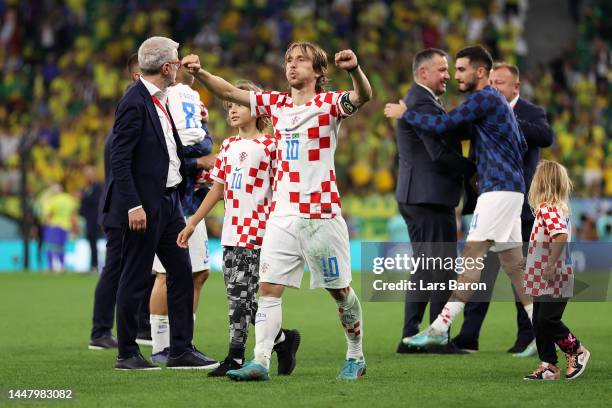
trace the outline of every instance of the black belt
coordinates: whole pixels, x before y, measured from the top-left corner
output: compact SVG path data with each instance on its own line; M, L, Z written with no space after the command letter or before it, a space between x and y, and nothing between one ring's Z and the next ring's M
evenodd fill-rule
M164 193L166 195L170 195L176 191L178 190L178 185L177 185L170 187L166 187Z

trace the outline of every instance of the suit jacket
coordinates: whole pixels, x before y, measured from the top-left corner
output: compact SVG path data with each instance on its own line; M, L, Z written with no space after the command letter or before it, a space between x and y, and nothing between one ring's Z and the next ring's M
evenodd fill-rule
M455 133L451 134L437 135L422 131L408 124L403 119L399 119L396 134L399 157L399 174L396 191L396 198L399 203L410 204L434 204L449 207L454 207L458 205L462 192L462 182L464 177L470 177L476 170L474 163L463 157L461 153L460 139ZM439 114L445 110L427 89L415 83L410 90L404 100L408 109L427 114ZM463 129L458 132L467 131Z
M86 221L86 225L87 235L90 236L97 235L99 228L98 224L99 218L99 204L101 200L102 192L102 185L98 182L94 182L83 190L80 204L79 213Z
M540 158L540 148L548 147L552 145L554 137L554 133L548 122L544 109L525 100L519 97L514 109L515 115L528 145L528 149L523 158L523 171L526 189L528 191L532 181L534 173ZM534 221L534 217L528 204L526 194L521 217L525 221Z
M552 145L554 138L554 134L552 129L548 123L544 109L531 103L520 97L514 107L514 113L520 128L527 143L528 148L523 157L523 172L526 190L528 191L536 168L540 158L540 148L548 147ZM472 214L476 205L477 193L470 186L466 186L466 197L463 214ZM521 216L522 221L530 222L534 222L534 217L528 204L526 193Z
M107 227L120 227L127 224L129 209L142 205L149 220L158 213L165 190L169 164L169 155L159 117L150 94L142 81L138 81L129 88L118 103L111 139L107 142L110 155L110 173L106 173L106 185L103 203L103 225ZM179 193L183 196L186 177L182 143L172 122L173 134L177 149L177 154L181 163L180 170L182 181L179 186Z

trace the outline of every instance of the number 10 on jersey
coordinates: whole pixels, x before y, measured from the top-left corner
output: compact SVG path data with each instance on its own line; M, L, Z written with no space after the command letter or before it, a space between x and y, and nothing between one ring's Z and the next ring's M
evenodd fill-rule
M287 137L285 140L286 143L285 160L299 160L299 133L291 135L291 138Z
M232 174L230 186L232 190L239 190L241 189L242 181L242 176L243 174L242 169L236 169Z

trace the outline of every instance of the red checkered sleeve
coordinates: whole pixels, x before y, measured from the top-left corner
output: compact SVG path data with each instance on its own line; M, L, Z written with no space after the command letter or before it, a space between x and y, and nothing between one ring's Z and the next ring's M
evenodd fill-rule
M202 121L204 123L208 123L209 115L208 111L204 104L201 101L200 107L201 111Z
M330 113L336 117L340 120L348 117L352 115L357 111L357 107L356 107L348 100L349 92L347 91L337 91L335 92L330 92L331 96L331 109Z
M565 219L555 206L543 206L540 210L541 216L543 220L544 226L550 237L560 234L567 234L568 230Z
M274 137L273 142L268 148L270 153L269 152L270 161L269 174L270 186L274 186L274 181L277 173L278 163L277 150L278 142Z
M210 179L225 185L226 175L226 156L225 154L229 145L230 139L225 139L222 144L219 152L216 158L214 166L210 172Z
M287 95L287 92L267 91L255 92L251 90L250 94L251 116L256 117L266 116L270 118L273 114L273 109L277 106L282 104Z

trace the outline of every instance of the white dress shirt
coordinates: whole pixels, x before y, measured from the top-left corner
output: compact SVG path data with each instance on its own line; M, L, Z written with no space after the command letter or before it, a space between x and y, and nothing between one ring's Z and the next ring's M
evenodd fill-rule
M164 135L169 155L169 163L168 174L166 183L166 187L173 187L178 185L182 180L179 169L180 169L180 161L178 157L176 143L173 135L172 126L169 120L169 118L160 107L155 104ZM164 107L166 106L167 95L156 86L142 77L140 79L146 87L150 94L156 96Z
M182 181L182 177L180 174L180 161L177 152L177 146L173 134L172 125L169 120L169 117L158 105L154 103L160 122L163 132L169 156L169 165L167 174L166 187L173 187L178 185ZM166 107L167 95L163 92L155 85L145 79L141 75L140 79L147 89L151 96L156 96L162 105ZM136 206L127 212L131 212L142 207L143 206ZM167 113L169 111L165 108Z
M514 99L509 102L510 107L511 107L513 110L518 100L520 95L518 93L517 95Z
M415 83L428 91L441 106L442 104L439 98L434 92L433 90L432 90L428 87L420 83L415 81Z

